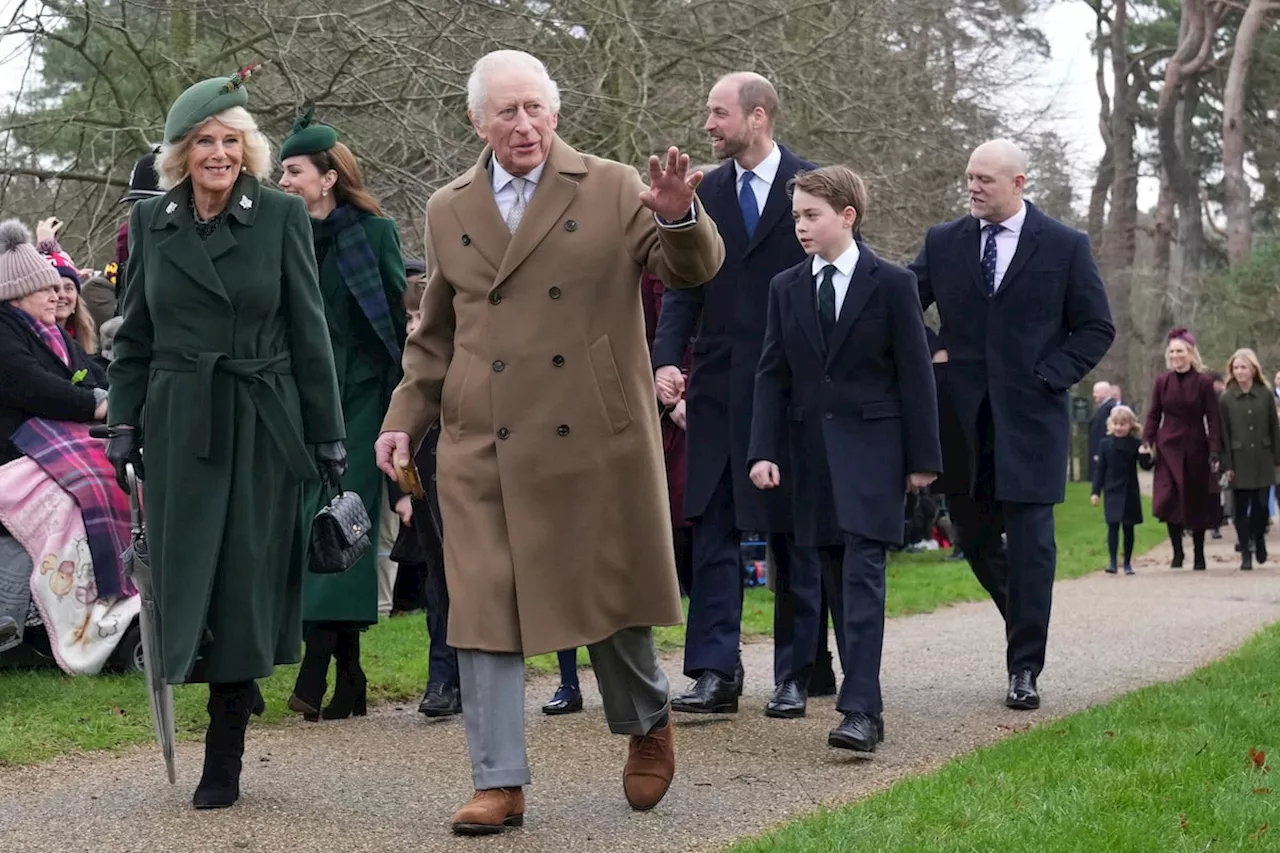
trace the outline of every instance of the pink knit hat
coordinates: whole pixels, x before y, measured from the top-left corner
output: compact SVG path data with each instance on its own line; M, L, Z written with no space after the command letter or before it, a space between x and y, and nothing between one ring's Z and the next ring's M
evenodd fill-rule
M0 223L0 302L14 301L47 288L61 286L61 278L47 258L41 255L31 241L31 235L27 227L15 218Z

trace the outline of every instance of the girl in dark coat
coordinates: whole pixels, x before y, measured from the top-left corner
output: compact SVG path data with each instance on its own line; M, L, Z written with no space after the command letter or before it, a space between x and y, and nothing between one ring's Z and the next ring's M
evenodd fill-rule
M1203 372L1194 337L1184 328L1169 332L1166 361L1170 370L1156 378L1150 400L1149 410L1143 433L1152 444L1142 446L1154 453L1154 487L1153 510L1156 517L1167 524L1173 549L1172 568L1181 568L1184 563L1182 536L1185 529L1191 531L1194 548L1194 570L1205 570L1204 533L1218 525L1221 511L1213 483L1220 443L1220 411L1212 378Z
M1234 519L1242 559L1241 570L1251 570L1255 553L1260 564L1267 561L1265 534L1268 517L1268 495L1276 480L1276 469L1280 462L1280 425L1271 391L1266 385L1256 354L1250 349L1240 349L1231 358L1227 368L1231 376L1220 399L1222 418L1222 466L1233 493Z
M1104 518L1107 524L1109 561L1107 573L1117 574L1117 554L1121 530L1123 531L1124 553L1123 567L1126 575L1133 575L1134 526L1143 523L1143 517L1137 470L1140 463L1147 469L1151 467L1149 454L1141 454L1141 428L1133 411L1127 406L1119 405L1114 407L1106 422L1107 434L1100 442L1094 472L1091 501L1095 507L1104 497Z

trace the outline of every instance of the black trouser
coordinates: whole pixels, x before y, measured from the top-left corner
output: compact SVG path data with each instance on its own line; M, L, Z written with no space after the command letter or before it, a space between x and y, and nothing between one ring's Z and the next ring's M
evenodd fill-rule
M995 429L989 401L983 401L978 414L978 450L972 499L954 501L953 516L961 531L963 551L974 572L1005 618L1007 646L1007 671L1012 674L1028 670L1038 677L1044 665L1056 567L1056 549L1053 505L998 500L995 465ZM1007 550L1000 541L1001 530L1007 535Z
M843 713L861 712L877 717L883 712L880 676L885 617L885 591L886 549L884 544L846 532L843 546L825 546L818 549L830 598L829 602L844 676L835 707Z
M1107 523L1108 531L1107 540L1110 565L1113 568L1117 566L1117 555L1121 530L1123 527L1124 557L1123 566L1130 567L1134 548L1134 525L1130 524Z
M1268 516L1268 503L1269 487L1257 489L1234 489L1234 522L1242 554L1254 551L1255 543L1264 538Z

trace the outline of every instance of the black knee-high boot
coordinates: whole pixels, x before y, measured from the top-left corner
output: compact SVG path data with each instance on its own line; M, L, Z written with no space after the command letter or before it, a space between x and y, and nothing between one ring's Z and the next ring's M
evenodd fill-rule
M1206 570L1207 565L1204 548L1205 542L1205 531L1193 531L1192 535L1194 552L1193 555L1193 570L1200 571Z
M1173 556L1171 568L1183 568L1185 558L1182 539L1183 533L1183 529L1180 525L1168 524L1167 526L1173 552Z
M336 669L335 688L331 702L323 708L321 714L324 719L344 719L353 715L364 716L367 712L367 679L360 664L360 629L356 627L342 627L336 632L337 640L334 650Z
M193 797L193 806L198 809L212 809L225 808L234 804L238 798L246 729L250 715L261 715L266 707L255 681L210 684L207 708L210 719L205 741L205 751L202 777Z
M330 659L334 655L338 639L338 632L322 623L309 622L304 625L304 654L293 692L288 704L290 709L303 715L305 719L312 721L319 720L321 706L327 687L327 675Z

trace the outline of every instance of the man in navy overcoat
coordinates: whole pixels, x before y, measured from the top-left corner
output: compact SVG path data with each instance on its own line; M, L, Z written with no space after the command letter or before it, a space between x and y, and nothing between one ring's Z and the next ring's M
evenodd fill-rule
M742 607L741 532L769 533L777 598L775 613L775 694L765 713L785 718L804 715L808 679L818 648L821 577L816 551L795 548L788 494L760 492L751 484L747 464L755 374L764 337L770 279L806 257L794 234L787 183L797 172L815 167L774 142L773 127L780 102L772 84L755 73L736 73L721 79L709 93L706 125L716 156L727 162L709 174L698 189L699 198L718 227L726 247L726 258L717 276L701 287L666 292L652 352L659 399L674 405L684 385L679 370L687 342L692 338L693 362L686 395L687 441L685 513L693 522L693 562L684 665L684 674L697 680L691 691L673 700L674 710L695 713L736 712L742 684L739 644Z
M1026 169L1026 155L1012 142L997 139L976 148L966 170L971 215L932 227L911 269L916 273L923 307L937 304L941 323L939 333L947 354L947 390L961 424L972 464L969 500L951 502L967 559L1005 616L1009 683L1005 704L1018 710L1039 708L1037 680L1044 663L1056 559L1052 506L1065 500L1069 435L1069 390L1103 358L1115 336L1105 289L1085 235L1053 219L1022 199ZM1001 532L1007 533L1008 561L983 559L983 553L998 551Z

